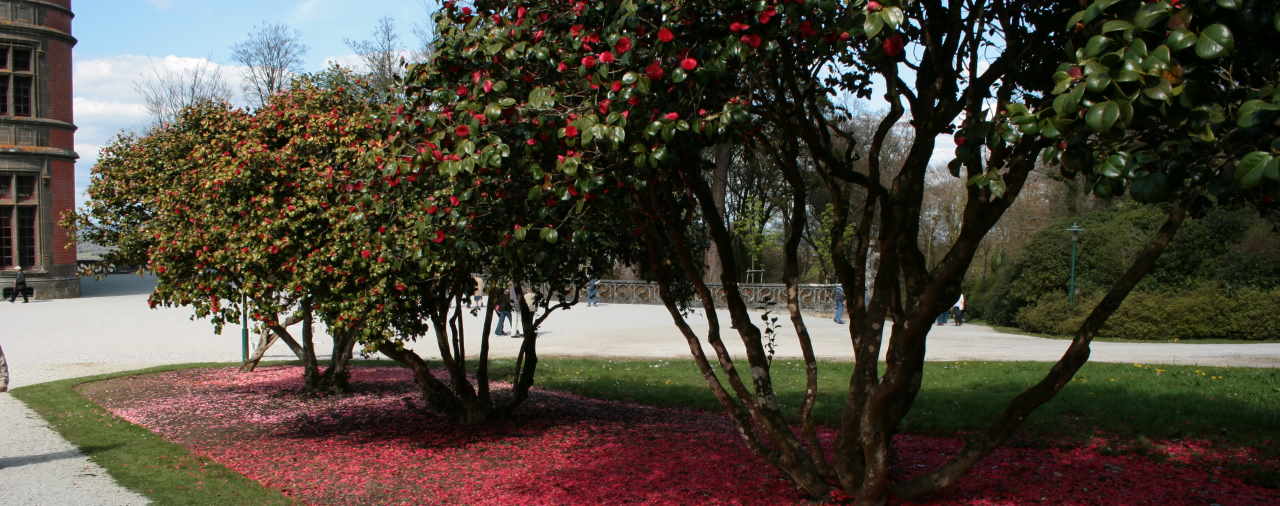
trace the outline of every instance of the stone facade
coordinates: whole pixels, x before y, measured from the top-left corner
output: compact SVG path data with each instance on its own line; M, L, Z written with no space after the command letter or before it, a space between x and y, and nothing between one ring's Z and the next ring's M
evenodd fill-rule
M57 222L62 213L74 208L74 165L76 160L72 103L72 49L77 41L71 36L72 13L70 0L0 0L0 286L9 287L18 265L22 265L37 299L76 297L80 294L75 250L67 248L69 235Z

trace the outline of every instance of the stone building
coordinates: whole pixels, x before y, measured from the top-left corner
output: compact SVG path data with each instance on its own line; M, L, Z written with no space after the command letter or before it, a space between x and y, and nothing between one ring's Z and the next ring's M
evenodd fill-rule
M72 101L72 49L76 42L71 33L72 17L71 0L0 0L0 287L10 287L18 266L24 268L37 299L75 297L80 294L75 251L67 248L68 232L56 223L62 213L74 207L74 131Z

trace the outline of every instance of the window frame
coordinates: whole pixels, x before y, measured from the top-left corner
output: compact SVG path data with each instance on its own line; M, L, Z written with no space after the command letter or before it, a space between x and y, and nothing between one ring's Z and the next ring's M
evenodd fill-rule
M28 269L40 270L42 266L42 246L43 238L41 232L42 225L40 215L41 185L39 174L25 171L0 171L0 179L6 180L4 193L0 194L0 214L5 219L0 219L0 226L4 226L6 230L0 232L0 237L8 240L0 243L0 269L13 269L19 266ZM19 199L19 180L30 177L31 191L25 198Z
M8 40L0 42L0 80L0 115L5 117L24 118L34 118L39 116L39 74L38 70L41 51L38 46L17 41ZM25 53L27 57L26 70L18 70L16 63L19 53ZM18 90L21 83L23 90ZM17 113L25 110L25 114ZM20 102L24 107L19 107Z

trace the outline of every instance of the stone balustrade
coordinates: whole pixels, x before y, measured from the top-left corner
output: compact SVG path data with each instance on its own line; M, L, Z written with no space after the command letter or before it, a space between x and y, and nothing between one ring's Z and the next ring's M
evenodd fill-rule
M600 280L598 284L598 292L601 302L631 304L662 304L656 283L642 281ZM786 285L778 283L745 283L739 285L741 294L751 308L755 308L769 300L776 302L779 310L785 310ZM834 307L834 284L807 284L799 286L799 302L803 311L832 311ZM716 307L725 307L725 293L720 283L709 283L708 287L713 291ZM694 306L700 305L700 301L694 300Z

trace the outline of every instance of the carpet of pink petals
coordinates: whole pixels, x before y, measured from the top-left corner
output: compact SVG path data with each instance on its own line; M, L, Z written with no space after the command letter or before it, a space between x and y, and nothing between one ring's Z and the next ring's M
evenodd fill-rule
M549 391L536 391L513 421L474 427L459 427L425 411L408 372L398 368L357 368L353 375L354 395L317 398L299 395L301 372L297 367L274 367L243 375L232 369L188 370L115 380L89 394L118 416L148 429L304 503L319 504L781 504L807 503L777 472L749 453L724 417L704 412L663 409L597 400ZM931 502L935 504L1007 505L1034 503L1063 504L1280 504L1280 491L1248 485L1232 475L1228 465L1259 458L1249 449L1221 450L1202 442L1153 442L1142 452L1116 452L1103 437L1077 447L1002 448L979 464L959 488ZM904 435L894 440L901 460L896 473L909 475L934 467L961 446L957 439Z

